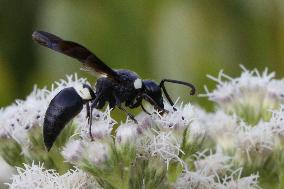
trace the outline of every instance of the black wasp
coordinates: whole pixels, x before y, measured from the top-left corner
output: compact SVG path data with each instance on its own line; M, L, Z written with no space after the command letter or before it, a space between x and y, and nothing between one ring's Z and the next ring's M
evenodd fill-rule
M90 137L92 138L91 130L92 112L93 108L102 109L107 101L111 109L112 108L116 107L125 112L136 124L137 122L132 114L128 112L122 105L124 102L124 106L131 108L141 107L145 112L149 114L142 105L142 100L146 100L153 105L155 109L162 113L167 112L164 108L162 93L162 89L165 96L171 105L173 106L174 104L166 90L164 83L169 82L185 85L191 87L191 95L195 94L195 87L189 83L181 81L167 79L163 79L159 86L154 80L143 80L133 71L121 69L117 70L114 70L109 67L94 54L84 47L77 43L70 41L66 41L55 35L42 31L36 31L32 34L32 38L41 45L74 58L82 62L84 69L96 72L103 76L98 78L95 87L95 91L89 86L85 84L80 87L71 87L61 90L51 101L45 114L43 130L44 143L49 151L54 142L61 131L68 122L81 112L85 104L87 108L87 117L89 121L89 129Z

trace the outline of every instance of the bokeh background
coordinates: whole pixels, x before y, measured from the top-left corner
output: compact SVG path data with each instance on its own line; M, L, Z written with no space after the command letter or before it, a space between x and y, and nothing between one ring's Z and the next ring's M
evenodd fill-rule
M253 1L243 0L155 0L126 0L122 1L112 0L86 0L82 1L70 0L53 0L43 1L27 0L23 1L7 0L0 0L0 108L9 104L17 98L23 98L32 90L34 83L41 87L51 85L53 81L63 78L67 74L77 72L79 76L88 77L91 82L95 83L96 78L89 74L79 70L80 65L77 61L60 54L53 52L34 43L31 39L31 35L34 30L42 30L54 33L66 39L78 42L86 46L94 52L112 68L126 68L135 71L143 78L151 78L159 81L163 78L172 78L191 82L196 85L199 93L204 93L203 85L207 85L211 89L215 83L206 78L206 74L217 75L221 68L232 77L240 74L241 70L239 66L241 64L250 69L255 68L262 70L267 67L272 71L276 71L278 77L284 77L284 0L257 0ZM174 97L181 96L183 101L191 101L211 109L212 105L204 98L188 97L188 90L183 87L170 85L169 89Z

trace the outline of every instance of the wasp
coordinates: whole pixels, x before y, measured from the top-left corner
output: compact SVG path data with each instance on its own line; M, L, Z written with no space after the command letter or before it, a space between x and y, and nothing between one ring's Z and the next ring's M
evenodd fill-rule
M134 72L129 70L123 69L114 70L108 66L92 52L78 43L64 40L56 35L43 31L35 31L32 35L33 40L43 46L76 59L81 62L84 70L94 72L99 75L95 85L95 90L93 90L91 86L84 84L82 86L65 88L58 93L51 101L46 111L44 120L43 133L44 143L48 151L49 151L58 136L67 123L80 113L85 105L87 110L87 116L89 127L89 133L92 140L91 126L92 124L92 109L102 109L107 102L111 109L117 107L124 112L137 124L137 121L131 113L127 111L125 107L128 107L132 109L140 106L145 113L150 114L143 106L142 101L144 100L150 103L159 113L164 113L169 111L164 109L164 101L162 91L169 102L173 107L174 104L167 91L164 84L168 82L185 85L191 88L190 96L195 94L195 87L191 83L169 79L164 79L158 84L152 80L143 80Z

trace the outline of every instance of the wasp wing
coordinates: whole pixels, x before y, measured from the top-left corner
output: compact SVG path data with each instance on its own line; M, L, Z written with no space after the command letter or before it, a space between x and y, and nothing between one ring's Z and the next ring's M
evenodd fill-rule
M79 44L71 41L66 41L55 35L47 32L41 31L35 31L32 35L33 40L34 40L41 45L51 49L55 51L59 52L76 59L83 63L83 70L93 71L98 73L102 75L105 75L116 80L118 78L118 74L112 69L109 67L94 54L86 48Z

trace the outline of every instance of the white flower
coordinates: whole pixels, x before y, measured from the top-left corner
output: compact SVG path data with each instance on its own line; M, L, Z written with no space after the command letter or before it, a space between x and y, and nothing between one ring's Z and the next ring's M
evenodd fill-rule
M270 126L273 133L274 134L282 139L284 138L284 105L281 105L279 109L277 110L272 111L272 117L270 121L269 122L269 126Z
M220 71L218 77L216 78L212 76L208 75L209 78L217 82L217 89L216 89L211 92L207 91L206 97L207 96L208 96L210 101L211 100L220 103L224 102L225 103L229 102L232 100L238 100L235 98L242 97L247 92L253 92L253 90L259 90L264 91L271 80L274 78L275 74L274 72L270 73L269 74L267 69L266 69L261 76L257 69L250 71L246 69L242 66L243 71L240 77L238 78L232 78L229 76L223 73L223 70Z
M241 123L239 132L236 133L236 142L235 140L236 148L236 155L235 159L241 164L246 163L250 163L256 166L261 165L262 165L267 158L271 153L274 146L274 141L272 132L269 126L265 123L260 123L257 125L253 127L250 126L245 124L246 123Z
M208 113L208 114L202 117L202 121L205 126L207 129L207 133L210 138L216 143L216 148L219 148L225 151L230 151L234 148L235 144L234 145L235 140L235 136L239 128L238 124L239 122L238 118L235 116L231 116L227 114L223 111L221 110L217 110L217 112L212 113Z
M46 98L49 93L44 89L41 90L35 87L31 94L24 100L15 100L17 102L1 110L0 121L1 128L0 131L0 138L10 138L14 140L23 147L23 153L26 155L30 144L30 142L28 138L28 134L29 130L35 127L41 127L43 124L43 120L45 111L47 104Z
M76 73L71 75L66 75L66 80L62 79L61 79L58 81L54 82L54 84L52 84L49 97L49 101L55 97L61 90L68 87L72 87L77 88L75 87L82 86L84 84L91 86L89 82L88 82L86 78L78 78L77 74Z
M145 146L145 150L151 153L151 156L157 156L159 157L166 162L167 166L168 166L170 161L177 161L181 163L181 165L185 165L184 164L183 160L179 157L179 153L184 153L180 148L180 143L176 137L172 132L154 131L156 134L151 136L150 142L149 140L147 146Z
M175 110L173 108L169 103L165 103L165 109L169 111L169 112L162 115L157 112L153 115L153 120L156 122L160 129L168 130L171 129L175 130L182 131L189 127L190 123L195 119L195 114L193 106L190 104L185 104L184 106L182 102L178 107L177 103L178 101L174 104Z
M69 162L77 162L82 158L83 150L83 144L81 140L70 140L67 144L63 149L61 153L62 153L63 157Z
M206 125L206 121L208 116L208 113L204 110L198 107L194 107L195 112L196 116L195 120L190 124L189 129L189 139L193 142L201 141L205 138L208 137L208 125Z
M138 136L138 129L137 124L132 123L127 123L128 121L126 123L119 126L116 131L116 136L115 138L117 143L120 144L135 144L135 142Z
M283 92L284 84L284 79L278 80L272 79L274 80L272 80L268 83L267 90L268 94L273 98L278 98L282 100L284 99L284 90Z
M76 165L81 165L79 164L85 161L86 161L96 166L102 166L105 161L109 159L111 150L110 147L110 141L103 141L105 142L99 141L79 140L75 140L71 139L63 149L61 153L66 161L72 163Z
M49 95L49 91L44 88L43 89L39 89L35 87L34 88L34 89L30 95L25 99L27 100L17 100L16 102L18 109L20 118L19 121L20 124L27 129L34 127L40 127L44 124L43 123L45 112L48 106L49 101L48 103L47 99Z
M0 137L3 138L9 138L11 137L10 133L12 133L12 132L15 128L19 127L19 124L17 120L18 120L18 116L17 112L18 110L16 105L14 103L6 108L2 108L0 114L0 126L1 124L0 131Z
M217 152L214 154L213 155L211 150L209 155L207 155L205 154L209 151L205 150L205 151L197 153L196 157L197 159L194 163L196 170L202 171L204 175L210 176L211 175L215 175L213 176L220 175L225 175L227 171L231 169L232 165L231 160L232 158L228 156L224 155L220 152Z
M218 179L218 182L215 187L217 189L257 189L261 188L258 186L258 180L259 176L257 175L253 175L245 177L241 177L242 169L240 168L231 173L231 175L224 178L222 180Z
M102 166L105 161L109 159L110 155L110 149L111 151L109 144L101 142L94 141L92 142L86 142L84 143L84 147L83 158L92 164L98 166Z
M96 109L93 109L92 119L91 132L93 139L102 139L107 136L110 136L114 125L116 124L116 121L111 118L111 110L108 105L104 112L102 112ZM85 139L90 140L89 125L88 120L86 117L86 111L85 109L75 118L74 122L77 124L81 131L80 135Z
M18 175L14 175L12 178L12 183L8 184L10 189L32 189L30 188L37 189L74 189L95 188L100 188L98 184L89 176L81 171L77 169L68 171L68 172L60 176L56 171L51 169L49 170L45 169L42 165L36 165L34 164L30 166L24 163L24 168L17 168Z
M214 187L214 177L212 176L206 176L200 172L198 171L194 172L190 171L186 171L179 176L174 186L174 188L179 189L213 189Z
M252 72L242 67L243 71L240 77L236 78L232 78L226 75L221 71L216 79L211 76L207 76L218 83L216 89L211 92L210 93L206 87L206 94L200 96L207 96L211 100L217 103L225 112L230 113L234 113L238 115L247 121L251 123L255 124L261 119L265 120L269 120L271 114L267 109L272 109L277 107L279 103L284 102L283 93L284 81L274 79L275 73L269 73L266 68L261 75L255 68Z
M206 176L202 170L194 171L196 172L188 171L187 171L181 174L178 178L174 186L175 186L176 189L226 189L259 189L258 182L258 175L253 175L245 177L241 177L242 170L241 168L234 171L228 176L223 177L221 178L217 175Z
M14 167L13 167L9 165L4 161L2 157L0 157L0 181L1 185L0 183L0 189L2 184L3 185L4 182L8 182L11 177L14 173Z

